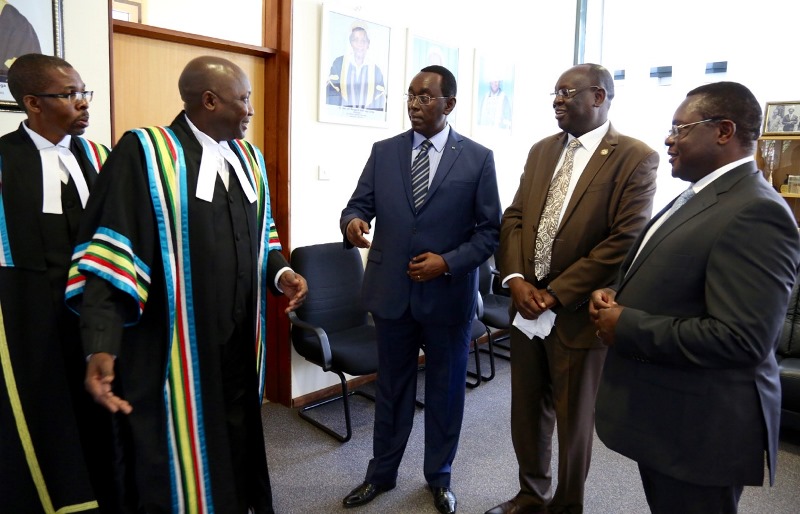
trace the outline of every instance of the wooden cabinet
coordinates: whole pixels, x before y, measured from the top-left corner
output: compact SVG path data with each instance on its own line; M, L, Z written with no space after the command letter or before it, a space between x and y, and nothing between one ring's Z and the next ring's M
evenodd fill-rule
M756 159L759 168L764 172L765 176L786 200L793 211L796 219L800 221L800 190L790 192L788 181L790 175L800 176L800 135L769 135L759 138Z

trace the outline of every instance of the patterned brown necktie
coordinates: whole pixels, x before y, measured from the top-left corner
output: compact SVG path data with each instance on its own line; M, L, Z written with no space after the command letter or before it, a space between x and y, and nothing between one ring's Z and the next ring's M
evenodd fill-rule
M430 162L428 152L432 145L431 140L425 140L420 146L420 150L413 162L411 170L412 193L415 209L418 210L425 198L428 190L428 186L430 171Z
M575 152L581 145L580 140L574 139L568 145L566 154L561 168L557 170L551 182L537 232L535 243L535 273L538 280L545 278L549 272L550 268L553 241L558 228L561 210L566 196L571 177Z

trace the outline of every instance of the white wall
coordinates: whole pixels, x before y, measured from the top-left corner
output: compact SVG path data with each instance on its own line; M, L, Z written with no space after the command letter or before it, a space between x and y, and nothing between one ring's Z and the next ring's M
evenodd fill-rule
M572 65L574 22L574 2L538 2L529 7L515 0L495 0L490 4L476 0L452 0L395 2L342 1L324 6L343 13L392 27L387 90L389 99L388 128L379 128L317 122L318 93L323 84L320 75L320 38L322 3L317 0L293 0L291 66L291 202L293 247L341 240L338 224L340 214L353 191L374 142L385 139L404 131L405 104L401 96L407 89L405 63L407 28L426 38L459 47L458 113L455 130L471 137L473 56L475 50L504 52L518 63L515 80L514 126L511 136L474 138L494 150L502 201L506 206L513 198L529 147L542 136L559 131L553 115L550 93L559 75ZM292 362L292 396L296 397L339 382L334 375L323 373L294 352ZM320 165L328 171L330 180L317 180Z
M143 23L153 26L258 46L262 46L263 0L226 0L222 2L218 0L145 0L144 5Z
M779 27L792 26L800 17L800 3L796 0L761 0L756 3L746 0L671 0L668 9L655 9L640 0L604 0L605 11L603 62L610 70L626 69L626 79L617 85L617 96L609 116L617 128L644 141L661 154L654 209L659 210L687 187L687 183L671 177L671 168L665 154L664 141L674 113L688 91L704 83L728 80L739 82L747 86L764 106L769 101L800 101L800 67L793 63L798 40L797 30L785 30ZM648 75L650 67L673 65L673 79L669 85L660 85ZM706 62L728 61L728 71L724 74L705 75ZM775 21L791 20L788 25Z
M107 0L86 0L74 1L64 0L63 8L64 57L80 74L88 89L96 91L90 108L90 126L84 135L88 138L107 145L111 143L110 102L109 33ZM25 118L24 114L0 111L0 134L5 134L16 129Z

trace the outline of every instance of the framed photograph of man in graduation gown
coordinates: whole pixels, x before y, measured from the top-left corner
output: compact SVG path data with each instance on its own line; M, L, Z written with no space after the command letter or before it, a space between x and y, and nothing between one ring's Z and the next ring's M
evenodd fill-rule
M322 8L320 63L319 121L357 125L387 127L387 86L389 82L389 54L391 30L388 26L333 10L325 3Z
M18 56L30 53L40 53L60 57L64 56L62 24L62 0L0 0L0 109L16 111L22 110L15 102L7 84L7 73L10 66Z

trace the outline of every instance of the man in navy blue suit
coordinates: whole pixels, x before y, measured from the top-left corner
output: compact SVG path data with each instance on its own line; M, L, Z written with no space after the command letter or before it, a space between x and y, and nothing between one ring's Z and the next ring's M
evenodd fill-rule
M439 513L456 513L456 498L450 488L451 466L456 453L464 409L466 371L471 323L477 306L477 266L491 256L498 245L501 210L492 151L456 133L447 123L447 115L455 108L457 84L452 72L439 65L425 67L411 80L407 96L411 130L375 144L357 186L339 221L347 247L369 248L361 301L373 315L377 331L379 356L373 454L364 481L343 500L345 508L367 504L379 494L395 487L398 469L413 425L419 350L426 348L424 473ZM380 224L371 244L366 238L373 218Z

